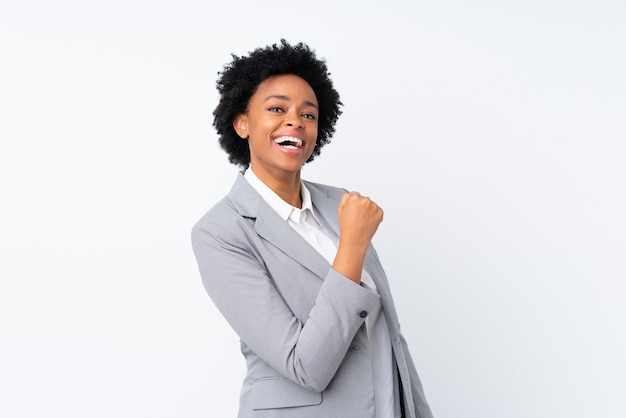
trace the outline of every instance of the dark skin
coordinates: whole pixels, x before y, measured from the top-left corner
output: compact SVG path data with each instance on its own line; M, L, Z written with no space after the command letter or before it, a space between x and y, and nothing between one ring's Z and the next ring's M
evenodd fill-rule
M246 113L237 115L233 121L233 126L240 137L249 142L251 169L259 179L269 187L286 202L295 207L301 208L300 181L301 167L308 159L313 151L317 135L318 102L313 90L305 80L292 74L284 74L270 77L262 82L250 99ZM340 235L338 250L332 266L335 270L359 285L367 248L383 219L383 210L369 198L354 191L343 195L338 208Z

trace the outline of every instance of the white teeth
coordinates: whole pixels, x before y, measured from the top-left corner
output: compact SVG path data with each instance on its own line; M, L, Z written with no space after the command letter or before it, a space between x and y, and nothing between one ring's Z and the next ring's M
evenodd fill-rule
M302 145L302 140L298 138L287 136L280 136L282 137L275 138L274 141L275 142L280 145L286 147L284 148L296 149L300 148Z

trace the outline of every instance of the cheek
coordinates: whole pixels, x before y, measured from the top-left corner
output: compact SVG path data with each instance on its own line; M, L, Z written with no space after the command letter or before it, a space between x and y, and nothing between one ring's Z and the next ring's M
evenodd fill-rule
M315 148L317 141L317 137L315 137L315 140L310 141L309 146L307 152L308 155L307 158L311 156Z
M316 142L317 144L318 136L318 130L316 129L315 128L312 132L312 137L314 140L312 141L313 145L312 149L313 147L314 149Z

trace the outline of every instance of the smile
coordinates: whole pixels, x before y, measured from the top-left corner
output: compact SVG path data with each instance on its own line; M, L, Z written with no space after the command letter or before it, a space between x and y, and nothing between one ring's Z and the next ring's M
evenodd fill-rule
M275 137L274 142L283 147L293 149L298 149L303 146L302 145L302 140L298 138L289 136L282 136L277 138L276 139Z

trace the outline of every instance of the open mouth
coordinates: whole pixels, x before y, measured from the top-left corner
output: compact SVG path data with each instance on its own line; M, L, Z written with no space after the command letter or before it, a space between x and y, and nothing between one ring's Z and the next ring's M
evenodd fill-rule
M303 146L302 145L302 140L298 138L287 136L282 136L277 138L276 139L275 137L274 142L283 147L291 149L298 149Z

